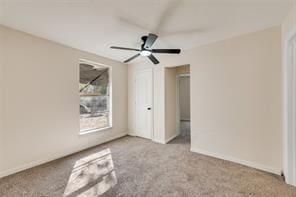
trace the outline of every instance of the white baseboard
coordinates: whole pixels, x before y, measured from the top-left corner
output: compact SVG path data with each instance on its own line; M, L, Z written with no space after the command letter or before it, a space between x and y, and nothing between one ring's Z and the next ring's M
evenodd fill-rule
M178 133L176 133L173 135L167 139L166 139L165 143L167 143L174 139L175 138L180 134Z
M84 150L89 149L87 148L85 149L73 151L69 151L62 153L58 153L54 154L50 157L47 158L34 161L24 164L11 168L5 170L0 172L0 178L16 173L33 167L58 159ZM127 135L127 133L125 132L112 137L96 145L96 146L116 139ZM90 146L89 148L91 148Z
M156 139L154 139L151 141L162 144L166 144L170 141L172 140L180 134L178 133L177 133L173 135L167 139L164 140L164 141Z
M208 156L214 157L220 159L230 161L236 163L253 168L268 172L274 174L281 175L281 169L273 168L275 167L268 166L261 164L236 158L235 158L231 156L222 155L218 153L215 153L200 149L197 149L191 148L190 151L193 152Z
M154 139L151 141L162 144L166 144L165 141L157 140L158 139Z
M132 136L137 136L136 133L137 132L128 132L127 135Z

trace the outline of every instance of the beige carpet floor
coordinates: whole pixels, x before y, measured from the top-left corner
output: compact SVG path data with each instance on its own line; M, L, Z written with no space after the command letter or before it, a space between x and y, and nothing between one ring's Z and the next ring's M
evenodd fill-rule
M230 162L213 158L190 152L188 140L179 137L166 145L157 144L147 140L135 137L124 137L119 139L72 155L4 178L0 180L0 197L56 197L63 196L72 197L81 196L85 197L102 196L114 197L117 196L132 197L136 196L143 197L172 196L181 197L185 196L200 197L296 197L296 188L286 185L283 181L281 177Z

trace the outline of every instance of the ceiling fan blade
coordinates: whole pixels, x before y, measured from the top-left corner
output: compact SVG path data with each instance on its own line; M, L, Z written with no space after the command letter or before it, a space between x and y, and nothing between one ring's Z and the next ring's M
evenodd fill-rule
M178 54L182 51L179 49L152 49L152 53L167 53L174 54Z
M156 58L156 57L151 54L150 56L146 56L155 64L159 64L160 63Z
M157 35L150 33L149 34L145 42L144 47L144 48L148 49L146 48L151 48L154 43L158 37Z
M126 63L127 63L136 58L141 55L139 54L141 53L137 54L128 59L123 62Z
M139 51L141 50L137 49L122 47L112 46L109 48L114 49L127 50L135 51Z

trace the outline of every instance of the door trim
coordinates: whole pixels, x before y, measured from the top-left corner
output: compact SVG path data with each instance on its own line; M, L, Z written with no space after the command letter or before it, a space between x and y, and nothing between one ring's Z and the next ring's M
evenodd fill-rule
M296 67L295 63L290 69L289 66L290 59L289 50L289 44L296 39L296 28L290 32L284 41L284 45L283 64L282 70L283 100L283 156L283 171L285 178L286 183L292 185L296 186Z
M186 73L188 74L177 74L176 77L176 129L178 134L180 134L180 102L179 98L180 90L180 78L183 77L189 77L189 81L190 79L190 73Z
M151 72L151 82L152 80L151 88L152 89L151 96L151 136L151 140L154 140L154 85L154 80L153 69L151 68L147 68L145 69L139 70L135 72L133 79L134 84L133 89L134 94L133 105L133 125L136 137L137 135L138 137L138 132L136 128L136 78L138 73L147 72Z

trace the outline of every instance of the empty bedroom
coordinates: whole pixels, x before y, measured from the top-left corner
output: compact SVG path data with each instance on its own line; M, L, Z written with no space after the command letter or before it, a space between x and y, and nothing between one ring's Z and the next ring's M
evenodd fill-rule
M92 0L0 0L0 197L147 197L221 197L296 197L296 0Z

